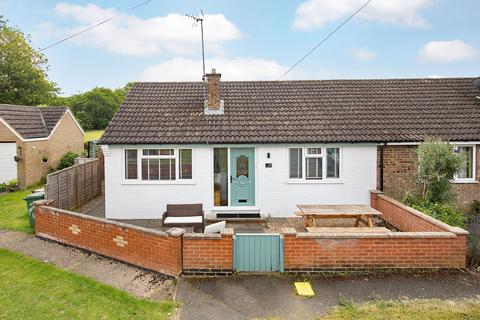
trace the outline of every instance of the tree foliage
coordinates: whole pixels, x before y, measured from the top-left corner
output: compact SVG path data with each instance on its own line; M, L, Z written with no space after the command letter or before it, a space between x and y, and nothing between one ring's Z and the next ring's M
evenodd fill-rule
M45 56L31 47L30 38L17 28L9 26L2 16L0 16L0 103L5 103L29 105L48 104L58 91L56 84L47 78L48 65Z
M74 95L70 97L61 97L56 100L56 104L69 106L85 130L98 130L105 129L115 113L117 112L120 105L123 101L127 92L129 85L125 87L113 90L108 88L97 87L84 93Z
M452 145L444 141L436 139L429 139L424 142L418 147L417 168L417 180L421 188L420 193L421 198L425 201L435 203L445 203L450 201L453 197L452 187L450 181L461 167L465 160L464 156L455 154Z

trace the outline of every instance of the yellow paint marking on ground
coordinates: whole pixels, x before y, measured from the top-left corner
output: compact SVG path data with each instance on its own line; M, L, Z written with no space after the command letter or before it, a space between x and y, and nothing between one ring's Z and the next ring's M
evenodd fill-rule
M301 296L311 297L315 295L315 294L311 285L309 282L294 282L294 284L297 294Z

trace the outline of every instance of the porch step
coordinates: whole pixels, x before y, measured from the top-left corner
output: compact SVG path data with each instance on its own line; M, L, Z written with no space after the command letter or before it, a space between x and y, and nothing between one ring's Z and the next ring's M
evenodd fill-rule
M218 211L208 214L206 219L208 222L225 221L232 221L239 222L243 221L248 222L252 222L265 221L266 217L262 216L258 210L249 210L241 211L224 210Z

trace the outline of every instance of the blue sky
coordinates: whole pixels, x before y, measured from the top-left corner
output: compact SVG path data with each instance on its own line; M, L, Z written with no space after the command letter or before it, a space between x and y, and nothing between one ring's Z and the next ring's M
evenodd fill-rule
M298 59L330 32L345 18L363 4L366 0L234 1L169 1L155 0L130 13L124 12L143 0L53 1L1 0L0 12L14 25L31 35L34 47L41 48L74 32L116 14L122 14L119 18L79 37L44 51L50 63L49 77L58 84L65 95L91 89L96 86L119 87L130 81L172 81L201 79L201 58L199 29L182 15L197 12L202 8L205 15L205 27L207 70L214 67L222 74L222 80L275 80ZM374 0L366 8L288 75L288 79L387 78L425 77L480 76L480 39L478 35L480 4L479 0Z

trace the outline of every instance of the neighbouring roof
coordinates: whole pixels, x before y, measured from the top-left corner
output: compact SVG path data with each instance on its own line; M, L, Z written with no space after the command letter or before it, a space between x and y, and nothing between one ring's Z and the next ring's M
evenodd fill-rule
M53 129L65 113L67 109L66 107L43 107L21 106L16 105L0 104L0 117L18 133L25 139L44 138L49 136Z
M208 143L291 143L378 142L417 142L433 136L452 141L480 141L480 100L476 98L478 91L472 84L474 78L444 78L438 79L335 80L317 81L267 81L221 82L221 97L224 101L225 111L223 115L204 115L204 85L200 82L179 82L135 83L119 110L110 123L100 142L106 144L185 144Z

